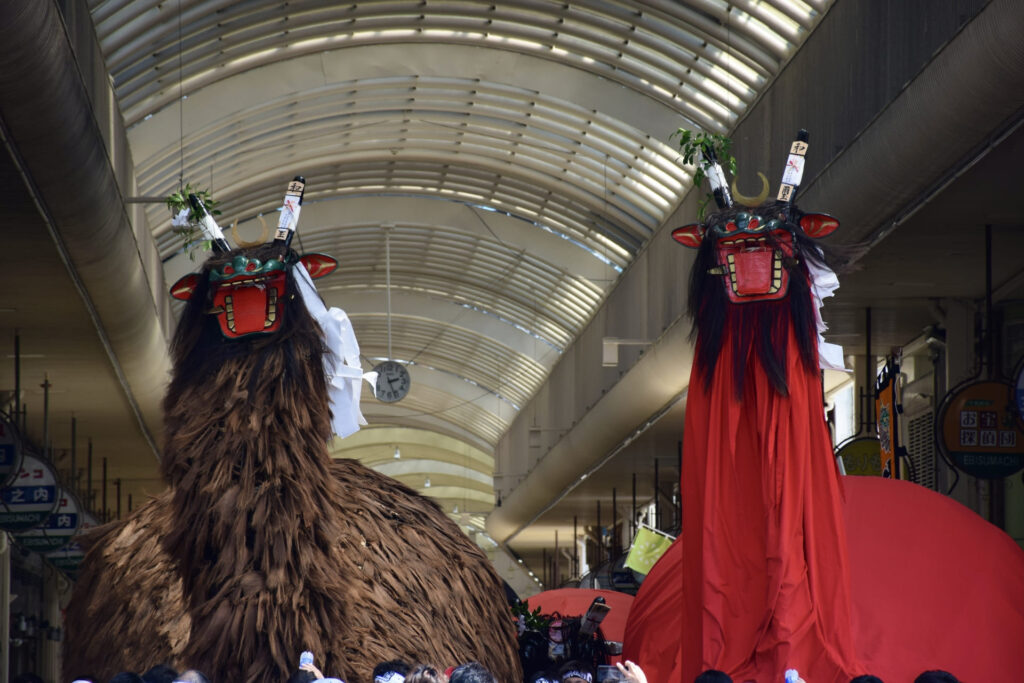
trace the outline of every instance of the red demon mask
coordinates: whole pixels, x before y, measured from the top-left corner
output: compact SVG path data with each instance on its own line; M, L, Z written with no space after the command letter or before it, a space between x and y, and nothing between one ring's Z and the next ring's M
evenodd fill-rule
M721 275L729 300L733 303L777 300L785 297L789 286L790 270L787 266L795 256L795 225L788 220L787 211L774 209L761 216L754 210L712 216L708 225L693 224L675 229L672 233L674 239L685 246L698 249L705 241L713 241L717 265L709 270L710 274ZM837 220L824 214L804 214L799 220L799 226L807 236L816 238L831 234L839 225Z
M290 264L272 257L264 262L238 252L231 260L209 269L206 274L209 284L210 314L216 315L221 332L226 339L238 339L258 334L272 334L280 328L286 309L285 289L288 271L292 268ZM313 253L299 258L313 279L327 275L337 267L337 260L323 254ZM196 272L179 279L171 289L171 296L184 301L191 298L202 276Z

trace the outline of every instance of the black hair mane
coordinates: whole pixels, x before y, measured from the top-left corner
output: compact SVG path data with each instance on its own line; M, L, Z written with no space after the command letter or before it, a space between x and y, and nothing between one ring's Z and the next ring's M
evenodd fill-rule
M730 350L735 370L735 390L738 398L743 392L747 354L754 349L773 387L783 396L789 395L786 374L788 325L792 323L802 362L809 371L817 371L817 333L814 301L811 292L807 261L823 266L827 263L824 250L798 226L802 213L794 206L778 202L772 202L755 208L740 207L713 214L704 221L704 228L724 222L744 212L760 216L763 222L775 218L785 218L794 236L795 258L783 258L783 265L790 273L788 294L781 300L735 304L729 301L720 275L709 274L709 270L718 265L714 238L706 231L690 275L688 312L693 322L689 336L697 341L695 362L704 388L709 388L722 348L726 325L732 330Z

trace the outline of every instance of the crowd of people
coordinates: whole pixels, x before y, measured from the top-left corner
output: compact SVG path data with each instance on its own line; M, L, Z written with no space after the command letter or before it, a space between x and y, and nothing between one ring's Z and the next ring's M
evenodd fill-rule
M401 660L391 660L377 665L372 672L373 683L501 683L482 664L471 662L445 669L423 664L411 665ZM599 678L593 667L581 661L565 662L555 673L537 672L527 677L527 683L599 683L603 680L623 681L627 683L648 683L647 677L638 665L630 661L618 663L612 668L619 673L613 678ZM201 672L194 670L179 672L166 665L157 665L143 673L121 672L110 679L109 683L213 683ZM303 662L286 683L345 683L340 679L326 676L314 663ZM943 670L927 670L917 676L912 683L963 683L953 674ZM723 671L707 670L696 677L693 683L734 683L732 678ZM875 675L861 675L853 678L849 683L886 683ZM104 683L90 678L76 678L71 683ZM16 678L17 683L35 683L29 679L22 681ZM814 683L798 678L796 683Z
M494 675L478 662L470 662L444 669L426 664L410 664L398 659L379 663L372 672L373 683L508 683L498 681ZM213 683L202 672L195 670L177 671L168 665L157 665L144 672L120 672L110 679L108 683ZM597 683L596 673L590 665L577 660L564 663L556 674L540 674L530 678L531 683ZM300 665L286 683L345 683L341 679L327 676L312 662L300 660ZM629 683L649 683L638 665L628 661L623 664L616 664L616 670L622 673L617 680ZM89 677L73 678L72 683L106 683Z

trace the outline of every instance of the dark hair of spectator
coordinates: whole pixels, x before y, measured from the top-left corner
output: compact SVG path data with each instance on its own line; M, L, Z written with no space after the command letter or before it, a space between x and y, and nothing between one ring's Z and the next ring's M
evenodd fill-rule
M111 678L109 683L145 683L145 682L140 675L134 672L129 672L125 671L117 674Z
M315 674L313 672L300 669L296 669L288 679L287 683L311 683L317 679Z
M961 683L957 677L948 671L940 670L929 670L921 673L915 678L914 683Z
M437 669L431 666L425 665L419 665L405 678L405 683L441 683L444 679Z
M733 683L732 678L727 674L719 670L709 669L699 674L695 679L694 683Z
M481 664L477 662L470 662L456 667L449 678L450 683L498 683L492 673Z
M169 666L163 664L159 664L152 667L142 674L142 679L147 683L172 683L177 680L178 672Z
M401 659L394 659L378 664L374 669L372 675L375 678L379 676L385 676L389 673L396 673L407 676L412 666Z
M587 663L577 660L570 660L563 665L559 670L558 677L559 681L565 680L567 674L574 671L589 674L590 678L590 681L594 681L594 668Z
M861 675L851 679L851 683L884 683L884 681L876 676L872 675Z

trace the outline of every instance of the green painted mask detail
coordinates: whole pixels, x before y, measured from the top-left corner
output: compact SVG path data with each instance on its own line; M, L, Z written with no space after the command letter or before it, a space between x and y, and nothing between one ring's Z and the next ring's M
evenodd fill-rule
M210 270L209 277L210 282L220 282L241 276L261 276L276 271L285 270L285 263L276 259L271 259L262 264L258 259L250 259L243 255L239 254L231 262Z

